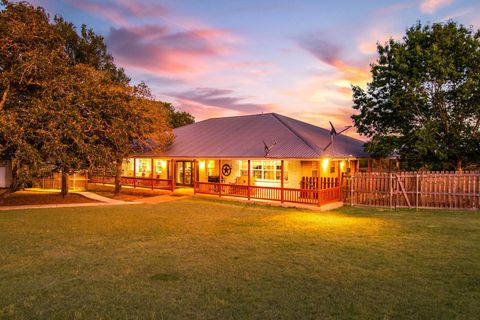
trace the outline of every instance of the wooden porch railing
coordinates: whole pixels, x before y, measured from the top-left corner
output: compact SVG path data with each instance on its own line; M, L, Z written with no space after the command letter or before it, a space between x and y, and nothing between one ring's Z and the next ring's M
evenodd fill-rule
M146 188L155 189L165 189L170 190L172 187L172 181L169 179L144 178L144 177L121 177L121 182L122 186L129 186ZM101 184L105 185L106 184L115 184L115 176L90 176L89 181L90 183Z
M226 184L202 182L195 182L195 193L216 195L221 196L227 196L248 198L261 200L276 201L282 202L282 191L283 193L283 202L316 205L321 205L332 202L340 201L340 187L336 187L320 190L299 189L291 188L267 187L263 186L251 186L232 184Z

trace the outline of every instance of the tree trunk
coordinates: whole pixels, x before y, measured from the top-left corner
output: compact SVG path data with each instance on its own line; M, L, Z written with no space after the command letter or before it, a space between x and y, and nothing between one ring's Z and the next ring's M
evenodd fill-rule
M116 162L115 179L115 183L114 196L116 196L120 194L122 185L121 184L122 165L122 161L118 161Z
M63 198L68 194L68 174L64 171L62 169L61 176L61 194Z
M456 163L456 171L461 172L462 172L462 162L459 158Z

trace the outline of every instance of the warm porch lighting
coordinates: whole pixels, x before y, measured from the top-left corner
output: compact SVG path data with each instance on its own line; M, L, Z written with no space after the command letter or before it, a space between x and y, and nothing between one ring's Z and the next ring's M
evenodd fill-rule
M340 170L343 171L345 166L345 161L341 161L340 164Z
M323 159L322 162L322 167L324 171L326 171L328 167L329 163L329 159Z
M160 160L160 162L162 169L165 169L167 165L167 161L165 160Z
M199 161L198 165L199 163L199 168L200 170L204 170L205 168L205 161Z

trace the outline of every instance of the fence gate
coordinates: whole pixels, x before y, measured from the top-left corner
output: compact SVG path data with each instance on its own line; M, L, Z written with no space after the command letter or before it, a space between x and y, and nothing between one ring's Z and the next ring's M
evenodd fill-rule
M357 173L352 176L344 176L342 180L342 198L345 203L349 203L353 206L374 206L396 208L439 208L478 209L480 205L480 173L476 172L404 172L400 173Z

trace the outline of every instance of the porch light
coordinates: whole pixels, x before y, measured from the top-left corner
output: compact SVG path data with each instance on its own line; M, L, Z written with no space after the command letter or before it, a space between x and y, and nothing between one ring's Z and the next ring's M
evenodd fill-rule
M344 170L345 162L346 161L341 161L340 164L340 170L343 171Z
M324 171L326 171L328 167L329 163L329 159L323 159L322 162L322 167Z
M204 170L205 168L205 161L199 161L199 168L200 170Z
M160 160L161 167L164 169L165 169L167 165L167 161L165 160Z

